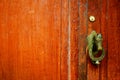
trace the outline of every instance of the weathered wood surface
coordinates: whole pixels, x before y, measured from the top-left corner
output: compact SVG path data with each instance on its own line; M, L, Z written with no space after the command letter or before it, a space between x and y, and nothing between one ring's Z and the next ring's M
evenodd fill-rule
M0 3L0 80L120 80L120 64L119 66L120 58L120 50L119 52L120 44L120 0L11 0L13 1L5 0L1 0ZM86 39L87 35L93 30L95 30L99 33L102 33L104 41L103 42L103 46L106 51L106 56L98 67L92 64L86 52L87 43ZM89 22L89 16L95 16L96 20L95 22Z

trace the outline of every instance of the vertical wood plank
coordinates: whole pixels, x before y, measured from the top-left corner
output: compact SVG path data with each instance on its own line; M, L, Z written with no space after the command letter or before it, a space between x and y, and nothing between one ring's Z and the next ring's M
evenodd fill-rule
M87 13L88 4L87 0L79 0L79 34L78 32L79 37L79 41L78 45L79 49L79 80L87 80L87 63L86 58L87 60L86 55L87 57L86 48L86 44L87 30L88 26L87 28L88 25L87 24L88 20L87 22L88 18Z
M107 35L108 31L108 27L107 22L108 18L108 14L107 10L108 12L107 5L108 5L107 0L101 0L101 19L100 17L101 27L100 25L101 29L101 33L103 38L103 47L105 51L105 55L106 54L100 65L100 80L107 80L107 67L108 53L108 39L107 41L108 33Z
M2 79L7 80L9 79L10 80L16 79L17 76L13 76L16 74L16 69L18 68L16 68L18 60L17 59L19 54L15 54L18 53L18 45L17 47L18 41L15 39L19 39L18 38L17 34L18 36L17 22L18 24L17 18L16 16L18 15L13 12L11 12L15 10L16 9L11 9L11 11L9 11L11 7L12 8L13 7L11 3L10 2L10 1L7 2L4 0L2 2L1 0L0 9L0 13L1 11L0 16L1 20L0 21L0 33L1 31L0 40L0 45L1 43L0 47L1 45L0 52L1 57L0 59L1 63L0 61L1 70L0 68L1 73L0 78L2 80ZM15 7L18 8L18 6ZM12 14L14 16L11 16ZM13 4L15 5L14 2ZM16 11L18 11L17 9ZM9 14L10 16L8 16ZM13 21L13 25L12 23ZM14 28L11 28L12 27ZM8 47L9 46L11 47Z
M62 9L61 14L62 12L61 16L62 14L62 20L61 18L62 23L61 36L61 80L68 80L68 55L69 57L68 52L68 33L69 35L68 30L68 26L69 28L68 21L69 21L68 18L68 0L62 0L62 4L61 2L62 5Z
M108 0L108 65L107 63L108 67L107 69L108 71L108 80L120 80L120 62L119 64L120 60L120 50L119 52L120 48L120 1L118 0L113 0L115 1L111 0Z
M90 0L92 1L88 0L88 19L90 15L91 16L94 16L96 20L94 21L96 22L92 22L88 21L88 34L92 33L90 32L94 30L98 33L100 33L100 29L101 23L100 18L101 20L100 16L101 18L101 0ZM87 79L90 80L99 80L99 74L100 76L99 72L100 66L93 65L90 59L88 60L87 69Z
M10 1L2 0L0 3L0 30L1 34L0 35L0 80L60 80L60 53L61 47L60 49L61 43L61 0L33 0L14 0Z
M78 4L78 0L69 0L69 39L70 43L69 44L70 48L69 46L70 53L69 51L70 60L69 58L70 64L69 62L70 69L68 70L70 70L68 74L70 75L68 78L68 80L78 80L78 33L79 19L78 8L79 10Z

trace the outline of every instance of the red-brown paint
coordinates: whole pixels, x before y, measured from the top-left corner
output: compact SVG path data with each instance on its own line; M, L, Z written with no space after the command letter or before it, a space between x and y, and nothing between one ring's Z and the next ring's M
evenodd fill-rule
M120 70L120 64L119 66L120 59L119 50L120 40L120 36L119 32L120 30L119 26L120 22L119 17L120 19L120 1L118 0L61 0L14 0L10 1L5 0L1 0L0 3L0 80L119 80ZM98 33L102 33L103 37L103 46L107 52L105 57L99 66L92 65L87 52L86 51L87 44L86 37L92 30L96 30ZM96 20L95 22L89 22L89 16L91 15L95 16Z

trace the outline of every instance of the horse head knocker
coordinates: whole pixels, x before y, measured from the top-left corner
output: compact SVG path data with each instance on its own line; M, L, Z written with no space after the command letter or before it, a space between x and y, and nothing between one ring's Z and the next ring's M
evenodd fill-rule
M88 44L88 46L89 56L93 63L94 64L100 64L100 61L104 58L105 54L104 48L102 47L102 43L103 39L101 34L98 34L94 31L92 31L90 35L89 34L87 38ZM99 57L95 57L95 55L97 55L99 51L102 51L102 53Z

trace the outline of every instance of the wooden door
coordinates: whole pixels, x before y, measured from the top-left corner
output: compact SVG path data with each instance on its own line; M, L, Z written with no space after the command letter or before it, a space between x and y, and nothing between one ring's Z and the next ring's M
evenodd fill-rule
M120 51L119 53L120 45L120 6L120 0L0 0L0 80L120 80L120 64L119 66L120 58ZM86 51L87 44L86 37L92 30L96 30L98 33L102 33L103 37L103 46L106 52L106 56L98 67L92 64ZM88 17L92 15L96 18L95 22L90 22Z
M120 80L120 63L119 65L120 59L120 51L119 53L120 47L120 12L120 0L80 0L80 19L80 27L81 31L79 31L80 36L78 37L82 38L79 40L80 45L79 58L79 79L82 80ZM103 46L106 52L106 54L105 58L104 58L99 66L96 66L92 64L88 56L85 56L89 54L87 52L85 55L85 50L86 42L85 44L86 35L90 34L92 30L98 31L97 32L102 34L103 38ZM96 19L94 22L90 22L89 20L89 16L93 15ZM84 14L81 15L81 13L82 13Z

